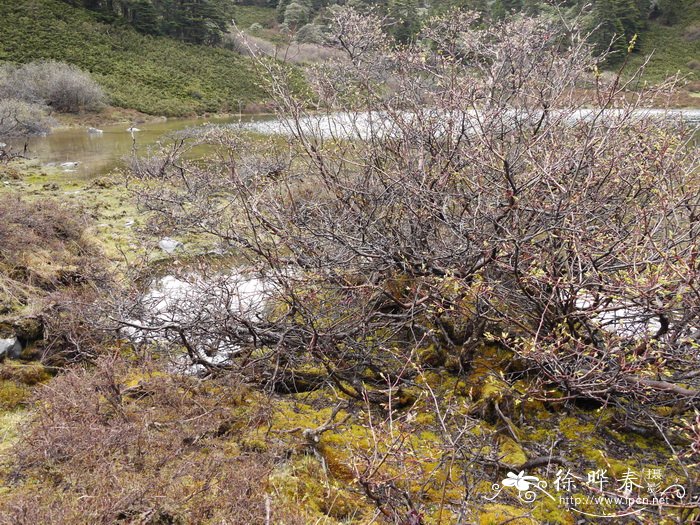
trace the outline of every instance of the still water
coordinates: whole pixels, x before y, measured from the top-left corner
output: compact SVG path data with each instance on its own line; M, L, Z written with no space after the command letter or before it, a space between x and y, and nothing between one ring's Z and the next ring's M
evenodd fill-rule
M239 124L244 128L261 134L288 134L295 128L289 120L277 120L270 114L213 119L173 119L135 125L139 131L130 131L128 123L103 127L101 133L90 133L87 128L59 129L44 137L32 137L28 143L28 155L44 165L55 166L67 173L72 173L76 179L88 179L105 174L121 164L133 153L143 154L173 133L188 128L199 127L206 124L223 125ZM328 115L314 115L301 120L299 129L303 132L322 136L364 138L368 134L391 134L391 130L396 124L380 114L364 113L336 113ZM683 119L695 128L700 124L700 110L639 110L639 116L667 119ZM591 118L591 110L581 110L570 117L576 120ZM23 142L12 142L14 150L22 150ZM614 119L615 110L609 110L609 118Z
M102 133L89 133L87 127L62 129L55 130L46 136L30 138L28 142L27 155L44 165L57 167L67 173L74 173L75 179L87 179L105 174L123 163L125 158L129 156L135 151L139 154L146 154L148 149L158 145L159 141L167 139L168 134L188 128L197 127L207 124L226 125L241 122L244 126L254 120L273 119L271 115L248 116L213 119L172 119L134 125L139 131L129 131L131 124L126 123L102 127ZM24 141L8 141L17 152L24 148Z

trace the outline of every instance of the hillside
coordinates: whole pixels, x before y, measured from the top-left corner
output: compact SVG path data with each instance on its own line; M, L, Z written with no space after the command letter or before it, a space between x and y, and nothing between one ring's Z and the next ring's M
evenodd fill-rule
M39 59L52 59L72 63L90 72L106 90L113 105L136 109L145 113L172 116L180 116L194 113L238 111L239 107L251 109L265 100L264 94L257 84L256 75L251 60L229 50L183 43L164 37L144 36L131 29L100 24L91 12L71 6L57 0L29 0L21 2L0 2L0 61L23 63Z
M695 0L680 0L676 7L678 13L671 24L661 15L649 15L649 19L645 16L637 15L638 19L636 26L631 32L638 32L637 45L631 60L631 66L640 66L648 56L651 56L646 71L647 79L657 82L678 73L686 77L691 83L689 91L697 93L700 89L697 83L700 77L700 3ZM296 34L287 32L288 24L278 22L279 9L254 6L235 6L232 13L237 26L255 39L279 43L287 42L291 39L312 46L315 41L313 37L322 34L325 21L323 9L315 10L311 9L307 17L308 24L297 29ZM441 13L463 3L455 2L451 0L439 0L415 9L414 16L417 22L416 27L431 15ZM533 12L543 14L549 11L556 16L543 2L535 2L540 6ZM482 6L483 15L488 18L494 17L492 11ZM609 63L607 68L614 69L620 66L620 59ZM584 19L592 26L597 22L591 17ZM603 35L603 40L607 44L612 35ZM571 7L570 12L571 16L578 12L578 8ZM477 5L467 4L474 9Z
M85 9L74 7L59 0L29 0L22 2L0 2L0 61L23 63L39 59L52 59L71 63L91 72L108 93L111 105L135 109L146 113L171 116L258 109L265 103L265 96L258 84L257 75L250 59L228 49L186 43L163 36L143 35L125 24L107 25L100 22L99 14ZM693 82L697 81L700 63L696 57L700 56L700 4L685 1L677 21L669 27L658 20L649 20L640 35L638 52L634 54L633 63L639 65L648 54L653 53L647 76L654 82L679 71ZM239 28L264 43L283 44L303 35L307 54L319 54L311 37L323 26L323 10L308 13L307 23L297 35L287 33L288 25L277 22L275 9L250 6L233 6L231 13ZM691 83L691 93L698 90Z
M653 80L658 80L677 73L688 76L689 80L696 83L700 79L700 2L686 2L677 23L669 26L656 21L650 21L640 39L639 53L635 55L633 64L641 64L644 58L651 54L651 58L647 68L648 77ZM700 87L695 84L694 91L699 91Z

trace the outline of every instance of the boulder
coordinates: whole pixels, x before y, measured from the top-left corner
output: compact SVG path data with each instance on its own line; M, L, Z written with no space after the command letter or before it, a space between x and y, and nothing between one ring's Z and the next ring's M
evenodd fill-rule
M168 237L164 237L158 244L159 248L165 252L169 254L173 253L179 248L183 247L182 243L174 239Z
M16 336L5 339L0 339L0 359L7 357L14 359L19 358L21 354L22 350L22 346Z

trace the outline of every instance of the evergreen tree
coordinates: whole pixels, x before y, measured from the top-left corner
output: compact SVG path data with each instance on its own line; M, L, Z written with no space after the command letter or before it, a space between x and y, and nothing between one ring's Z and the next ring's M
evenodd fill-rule
M628 43L636 33L637 35L641 28L642 24L640 12L635 0L614 0L612 1L614 15L620 23L623 29L625 39Z
M163 33L188 42L203 44L215 44L221 40L221 36L227 25L226 8L230 0L63 0L68 3L90 9L99 13L102 20L109 23L116 22L127 23L142 33L151 34Z
M420 29L420 24L418 16L418 6L416 0L389 0L388 7L388 13L393 23L390 30L393 37L399 42L406 43L412 40Z
M660 12L660 20L663 24L670 25L676 24L679 21L682 8L681 4L681 0L658 0L657 5Z
M146 34L156 35L160 33L157 10L149 0L138 0L131 3L131 16L129 21L137 31Z
M592 32L591 38L597 52L601 54L608 52L610 53L607 59L608 63L614 63L622 59L626 51L628 42L626 39L625 28L617 13L615 5L616 0L596 0L593 6L590 23Z

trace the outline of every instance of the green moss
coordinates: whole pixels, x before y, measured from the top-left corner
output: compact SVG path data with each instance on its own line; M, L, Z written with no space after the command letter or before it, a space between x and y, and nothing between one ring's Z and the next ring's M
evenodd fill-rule
M500 525L504 523L508 523L514 525L537 525L537 521L526 516L530 511L507 505L487 505L479 512L478 521L479 525Z
M10 380L0 380L0 410L13 410L23 405L28 399L31 393L30 389L25 385L19 384Z
M48 370L41 363L35 362L31 362L27 363L18 361L8 361L0 364L0 380L13 381L21 385L31 386L48 380L51 376Z

